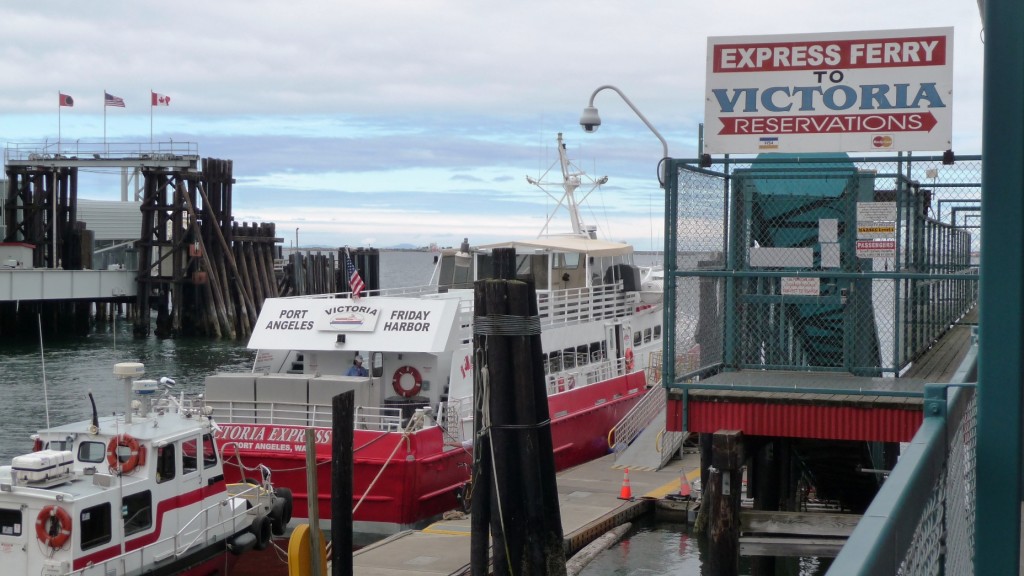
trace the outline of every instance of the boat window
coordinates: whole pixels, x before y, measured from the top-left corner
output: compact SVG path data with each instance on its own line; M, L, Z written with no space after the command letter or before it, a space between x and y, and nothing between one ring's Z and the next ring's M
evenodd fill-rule
M556 255L554 267L558 269L574 270L578 268L580 264L580 254L576 253L560 253Z
M78 460L82 462L95 463L99 463L104 461L106 454L106 445L101 442L88 441L80 443L78 451Z
M652 338L652 332L651 328L646 328L644 331L644 343L648 343L651 342Z
M80 517L80 537L81 547L83 551L106 543L111 541L111 507L108 502L82 510Z
M374 378L378 378L382 377L383 373L383 354L380 352L374 352L371 357L371 374Z
M45 449L61 451L69 451L73 450L73 440L51 440L46 443Z
M144 491L139 493L123 497L122 502L122 513L124 524L124 534L127 536L149 529L152 525L152 497L150 491Z
M203 460L204 470L213 467L218 463L216 449L212 435L208 434L204 434L203 439Z
M0 536L20 536L22 533L22 513L20 509L12 509L0 508Z
M536 289L545 290L549 288L548 261L548 255L544 254L537 254L529 257L531 263L530 268L526 272L532 274Z
M182 460L182 474L186 475L191 473L197 471L198 467L197 461L198 447L198 443L197 439L189 439L181 442Z
M561 371L561 352L554 352L548 355L548 360L546 369L546 373L553 374Z
M640 331L636 331L635 333L634 331L633 342L634 346L639 346L642 342L642 335Z
M577 366L583 366L589 363L589 353L587 345L582 345L577 347L576 352L576 362Z
M660 325L656 325L653 329L654 339L660 339L662 330Z
M571 369L576 367L574 349L565 349L562 354L563 366L564 369Z
M471 259L461 255L457 255L454 252L442 254L438 275L438 283L440 287L454 287L466 285L472 283L471 272Z
M157 448L157 483L162 483L170 480L175 477L176 471L175 446L172 444Z

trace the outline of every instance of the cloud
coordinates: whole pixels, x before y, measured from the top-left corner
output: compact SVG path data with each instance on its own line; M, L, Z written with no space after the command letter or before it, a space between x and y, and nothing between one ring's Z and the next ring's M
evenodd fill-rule
M152 131L156 142L194 143L202 156L233 160L237 213L304 229L334 244L412 242L411 238L536 234L554 202L526 183L524 176L539 177L553 165L555 134L563 132L570 156L591 175L609 175L609 183L589 198L588 218L612 233L651 244L651 222L661 222L656 167L663 153L659 142L620 97L605 91L595 98L604 123L597 134L585 134L578 128L578 116L594 89L607 83L618 86L667 139L672 157L695 157L703 114L707 37L894 28L904 22L916 27L955 26L954 149L960 154L980 151L981 83L980 19L974 2L962 2L939 10L924 0L833 3L823 10L819 1L797 0L780 5L740 0L728 4L655 1L637 4L606 0L490 4L451 0L380 0L370 3L314 0L297 5L266 0L158 3L115 1L96 4L56 0L44 3L8 3L0 6L0 144L55 141L59 132L63 142L101 142L147 145ZM80 187L83 194L119 197L119 183L96 174L97 187ZM103 111L103 90L125 98L128 107ZM172 96L170 107L149 108L149 90ZM75 108L56 107L58 90L75 96Z

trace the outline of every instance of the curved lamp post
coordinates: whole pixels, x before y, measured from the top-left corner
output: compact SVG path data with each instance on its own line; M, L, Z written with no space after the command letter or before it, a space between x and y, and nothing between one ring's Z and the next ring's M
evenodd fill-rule
M624 93L618 87L611 85L602 85L595 90L590 97L588 105L584 109L580 119L580 124L584 130L589 133L597 131L601 123L597 108L594 105L594 100L598 93L606 89L612 90L618 94L659 140L663 147L663 161L669 157L667 142L658 131L636 107ZM659 170L659 178L661 186L665 187L664 168L663 164Z

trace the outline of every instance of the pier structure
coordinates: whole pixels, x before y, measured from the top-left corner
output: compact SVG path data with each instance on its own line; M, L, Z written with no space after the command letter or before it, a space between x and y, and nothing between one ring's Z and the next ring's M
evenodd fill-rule
M201 158L194 142L147 144L10 145L5 151L5 185L0 253L0 335L11 337L37 331L37 313L46 332L88 333L91 317L102 323L116 307L133 321L136 336L150 334L150 311L156 311L157 336L196 335L237 338L246 337L264 298L278 295L280 252L273 224L237 223L232 216L231 161ZM79 175L105 171L120 172L121 201L79 200Z
M864 514L897 462L901 443L911 442L924 421L928 384L953 382L972 345L977 315L981 157L931 157L851 158L845 155L772 155L761 158L713 162L673 160L669 162L666 215L666 307L669 326L663 374L668 393L667 430L700 434L702 478L708 494L721 493L743 470L757 511L798 513L810 494L847 514ZM814 550L808 538L789 538L744 548L737 501L734 510L711 503L711 556L722 555L721 573L729 575L734 551L758 555L835 555L837 548ZM774 574L770 561L756 566L758 575Z
M265 298L279 295L275 275L276 245L283 240L276 237L274 223L253 225L234 221L232 188L234 183L231 160L204 158L199 169L180 170L163 167L149 167L142 170L141 233L139 241L138 305L141 310L156 310L156 336L194 335L236 339L248 337ZM148 335L150 328L150 314L139 314L134 329L136 336Z
M37 333L40 323L45 333L87 334L91 319L104 323L117 309L130 318L135 315L137 253L134 244L139 232L138 197L132 198L142 168L155 167L181 170L194 168L198 159L194 144L186 143L146 145L76 144L10 144L4 151L5 174L0 239L3 255L0 265L0 337L14 337ZM120 172L121 201L81 200L79 193L80 175L106 171Z

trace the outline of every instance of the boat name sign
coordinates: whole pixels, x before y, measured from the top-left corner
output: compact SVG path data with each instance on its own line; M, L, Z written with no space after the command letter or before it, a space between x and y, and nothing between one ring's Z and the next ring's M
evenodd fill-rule
M305 448L305 427L255 425L219 424L220 429L215 434L219 441L233 443L238 449L249 450L263 450L277 452L303 452ZM315 442L319 445L330 445L332 433L330 429L315 429Z
M279 349L283 340L293 349L320 350L339 350L338 343L346 342L345 349L362 350L405 350L411 352L436 352L444 349L459 302L449 299L386 298L365 298L358 302L304 298L278 298L266 300L249 343L249 348L264 349ZM338 338L338 333L348 334L348 341Z

